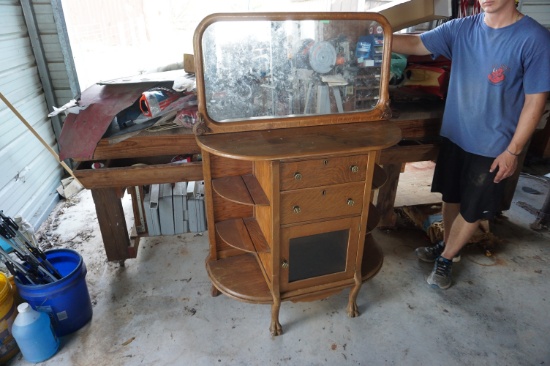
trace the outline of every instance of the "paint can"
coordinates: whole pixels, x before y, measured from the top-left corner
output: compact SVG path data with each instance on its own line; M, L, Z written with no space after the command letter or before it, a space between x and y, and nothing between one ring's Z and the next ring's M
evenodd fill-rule
M12 287L8 278L5 274L0 272L0 364L5 364L20 351L12 334L12 326L17 314L15 301L14 300Z

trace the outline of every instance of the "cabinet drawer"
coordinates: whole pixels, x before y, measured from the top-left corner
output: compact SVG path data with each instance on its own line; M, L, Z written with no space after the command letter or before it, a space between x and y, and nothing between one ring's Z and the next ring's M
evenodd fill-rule
M357 215L361 213L363 204L364 182L344 184L303 189L299 190L282 192L281 195L280 208L281 224L287 224L350 215Z
M366 167L369 156L363 155L356 156L338 157L331 158L286 162L281 163L280 174L280 186L282 191L296 189L312 187L317 187L334 184L364 181L366 177Z
M174 163L170 163L172 156L161 156L157 157L116 159L106 161L102 161L104 167L97 169L92 169L92 161L80 162L74 171L75 176L86 189L116 187L123 187L145 185L159 183L169 183L183 181L190 181L203 180L202 167L202 162L193 162L181 164Z

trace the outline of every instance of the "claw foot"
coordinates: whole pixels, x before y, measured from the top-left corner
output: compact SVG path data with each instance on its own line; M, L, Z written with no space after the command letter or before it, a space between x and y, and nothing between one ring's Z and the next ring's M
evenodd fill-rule
M354 302L350 303L349 302L347 309L347 313L350 318L353 318L359 316L359 312L357 304Z
M272 336L277 336L282 334L283 332L281 324L277 321L273 322L272 322L270 326L270 332Z

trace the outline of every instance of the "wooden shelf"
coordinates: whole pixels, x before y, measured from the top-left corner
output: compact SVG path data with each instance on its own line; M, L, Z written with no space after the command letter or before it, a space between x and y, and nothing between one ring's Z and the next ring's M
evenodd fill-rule
M367 234L373 231L378 225L380 221L380 216L381 218L379 211L376 206L371 203L370 203L369 207L369 211L367 219Z
M374 164L374 168L372 185L372 189L377 189L381 187L385 183L387 179L387 175L383 168L379 165L378 164Z
M367 235L365 242L361 269L362 281L364 282L375 276L381 268L383 263L383 254L372 235Z
M270 248L262 233L257 221L253 218L239 218L219 222L215 224L216 231L223 241L230 246L250 253L270 253Z
M225 199L238 203L246 205L270 205L269 201L263 190L257 180L252 174L247 175L223 177L224 178L218 178L212 181L213 190Z
M272 303L272 296L254 255L249 253L241 255L207 262L207 270L210 277L215 286L222 292L229 296L243 301L255 303ZM361 271L362 275L362 281L364 282L375 276L381 268L383 263L383 254L372 235L367 235L365 242Z
M206 263L207 271L215 287L225 294L239 300L252 303L260 303L269 304L273 303L273 298L257 261L253 254L248 253L240 255L208 262Z

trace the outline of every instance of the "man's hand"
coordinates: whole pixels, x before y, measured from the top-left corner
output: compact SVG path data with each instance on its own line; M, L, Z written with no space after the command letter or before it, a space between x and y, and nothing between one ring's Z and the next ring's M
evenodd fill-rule
M509 177L513 175L516 170L518 163L518 156L513 155L506 151L497 156L491 166L490 171L492 174L498 167L498 170L494 179L494 183L498 183L504 179Z

